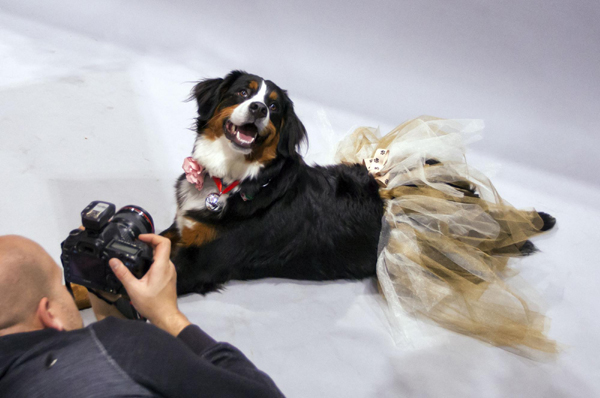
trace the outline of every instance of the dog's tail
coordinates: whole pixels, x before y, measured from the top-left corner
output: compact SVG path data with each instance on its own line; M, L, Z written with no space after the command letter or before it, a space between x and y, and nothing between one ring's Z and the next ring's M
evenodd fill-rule
M552 228L556 222L552 216L533 210L518 210L502 199L486 176L466 164L464 153L465 138L472 136L483 125L476 121L455 121L424 117L404 123L380 140L372 129L360 128L340 144L337 160L364 163L380 185L380 196L384 199L385 207L382 233L380 239L377 272L380 285L393 314L411 313L417 316L426 316L443 326L496 345L524 351L531 348L545 352L554 352L557 346L544 335L545 317L531 310L527 302L506 284L505 277L516 273L508 268L509 258L533 253L538 250L529 239Z

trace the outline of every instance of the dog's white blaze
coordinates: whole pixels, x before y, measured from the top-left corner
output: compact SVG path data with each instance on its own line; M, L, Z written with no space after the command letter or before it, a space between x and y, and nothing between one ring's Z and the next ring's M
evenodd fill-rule
M267 85L265 81L263 79L261 82L261 85L258 91L252 98L256 98L261 100L262 103L266 105L266 101ZM268 114L267 117L268 119Z
M238 126L248 123L254 122L257 127L259 134L263 133L269 122L270 113L266 104L266 100L267 86L266 82L262 79L260 89L251 97L246 100L236 107L230 118L231 122ZM250 114L249 106L254 102L260 102L267 107L267 115L263 118L255 122L251 113Z

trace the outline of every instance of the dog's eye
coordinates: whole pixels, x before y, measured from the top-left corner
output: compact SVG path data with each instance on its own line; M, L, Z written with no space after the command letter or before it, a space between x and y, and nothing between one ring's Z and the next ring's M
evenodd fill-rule
M274 112L278 110L278 107L276 103L272 103L269 105L269 109Z
M248 97L248 93L247 90L241 90L237 93L244 98L247 98Z

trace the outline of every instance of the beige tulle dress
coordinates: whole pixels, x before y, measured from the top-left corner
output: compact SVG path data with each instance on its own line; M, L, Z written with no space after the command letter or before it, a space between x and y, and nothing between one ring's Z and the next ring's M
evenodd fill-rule
M377 267L378 282L389 306L392 326L402 329L401 320L406 313L430 319L442 326L525 355L532 352L556 353L556 343L546 338L547 318L534 310L521 293L512 289L505 280L516 273L506 265L511 257L523 255L530 243L526 241L541 232L543 221L536 211L517 210L500 197L490 181L481 173L466 164L464 147L483 127L483 122L475 120L446 120L429 117L421 117L402 124L380 139L375 129L360 127L340 143L336 160L341 162L364 163L379 181L385 202L385 211Z

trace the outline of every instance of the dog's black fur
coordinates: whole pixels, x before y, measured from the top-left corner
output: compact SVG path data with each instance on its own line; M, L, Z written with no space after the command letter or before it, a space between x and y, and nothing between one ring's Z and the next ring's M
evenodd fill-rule
M204 210L188 213L192 218L217 226L220 236L216 239L201 246L182 247L174 259L178 273L178 294L190 292L206 293L217 288L223 283L231 279L243 280L274 277L308 280L359 279L375 275L376 252L383 212L383 203L378 194L378 186L362 166L309 167L304 163L287 158L280 171L265 188L261 190L253 201L244 202L238 194L230 199L220 219Z
M206 293L217 289L228 280L235 279L246 280L269 277L309 280L356 279L373 276L375 272L376 256L383 212L383 202L378 193L378 184L362 165L339 165L324 167L307 166L297 151L305 136L305 128L296 115L292 103L283 90L276 87L281 111L279 115L271 115L271 121L279 128L279 140L276 158L267 163L258 176L240 183L240 191L253 199L244 202L240 194L230 195L223 212L215 213L202 209L187 212L187 217L216 229L217 238L200 246L184 246L177 249L173 258L178 274L178 294L191 292ZM228 106L237 100L228 94L243 74L235 72L224 79L205 81L196 86L193 94L198 104L199 116L197 122L198 134L203 134L203 130L218 107ZM173 233L174 225L164 233Z

